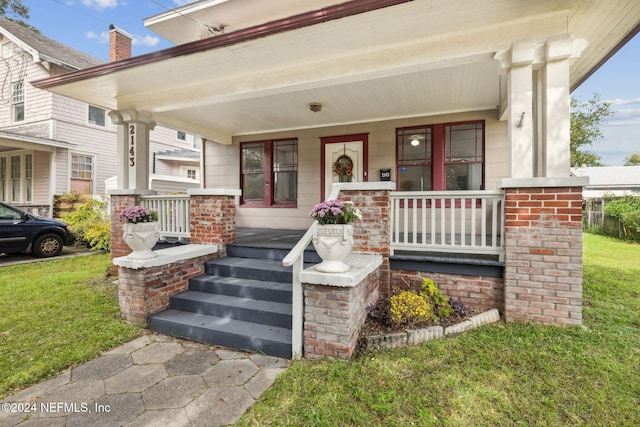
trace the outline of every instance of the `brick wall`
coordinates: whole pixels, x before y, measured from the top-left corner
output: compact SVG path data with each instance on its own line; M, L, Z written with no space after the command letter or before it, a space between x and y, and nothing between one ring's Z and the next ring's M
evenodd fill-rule
M582 321L582 187L541 187L537 188L505 188L505 316L507 321L521 320L553 325L580 325Z
M218 256L216 254L193 258L155 267L135 269L119 267L118 272L118 293L121 312L127 322L145 326L148 316L168 308L170 296L187 290L189 278L204 274L204 263Z
M234 196L224 195L190 195L190 211L191 243L219 244L223 248L225 244L234 242L236 237L236 213L235 200Z
M502 278L494 277L457 275L431 272L423 272L403 270L392 270L392 288L399 288L404 290L411 289L418 291L422 289L422 278L425 277L435 281L439 289L445 296L450 297L455 301L460 302L471 309L483 310L484 311L495 308L502 312L504 309L504 284Z
M354 231L354 252L373 253L382 255L383 263L380 269L380 294L386 296L390 295L390 265L389 261L390 251L390 192L386 190L348 190L342 189L339 195L340 200L353 202L353 205L361 210L363 219L353 223Z
M359 329L366 319L366 307L375 303L378 298L379 292L380 268L367 276L367 278L354 287L340 287L308 284L304 285L305 309L304 334L304 358L315 359L325 357L331 357L341 359L349 359L356 353Z

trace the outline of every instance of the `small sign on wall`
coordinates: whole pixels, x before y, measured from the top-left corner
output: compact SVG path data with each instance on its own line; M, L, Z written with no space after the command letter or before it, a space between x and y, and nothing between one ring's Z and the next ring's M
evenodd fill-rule
M389 169L381 169L380 172L380 181L391 181L391 170Z

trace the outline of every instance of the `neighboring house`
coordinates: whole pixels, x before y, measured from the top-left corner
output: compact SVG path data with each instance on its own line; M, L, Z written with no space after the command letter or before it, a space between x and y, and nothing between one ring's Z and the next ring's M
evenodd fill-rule
M570 93L640 30L640 2L552 0L529 2L506 0L465 1L349 0L286 0L268 3L256 0L200 1L145 20L147 27L180 45L166 50L33 82L38 88L108 109L122 131L118 140L121 184L112 215L141 200L148 190L149 164L135 161L149 147L148 127L154 121L202 136L204 189L191 193L190 242L226 245L234 241L236 226L269 229L310 229L283 262L302 269L302 253L315 227L308 215L313 206L329 196L335 183L352 180L341 188L340 196L354 201L364 212L353 233L357 250L383 258L375 278L367 285L341 286L341 277L309 274L303 299L300 289L303 273L293 275L293 356L301 354L295 340L304 339L304 354L350 356L367 302L390 293L392 285L419 287L422 275L434 278L445 293L475 308L499 308L507 319L562 325L582 324L582 188L589 180L570 176ZM197 261L168 258L150 262L146 273L134 269L146 266L119 257L122 309L128 320L146 323L146 317L166 307L171 294L186 289L183 273ZM200 331L211 318L182 314L182 330ZM113 257L129 253L120 239L123 230L112 222ZM155 276L164 270L172 272L159 289ZM212 248L183 248L180 254ZM149 281L137 279L148 273Z
M578 177L589 177L589 185L583 190L583 197L586 199L601 199L609 195L613 196L640 195L640 166L603 166L601 167L587 167L571 168L571 175Z
M105 194L105 180L116 174L116 129L104 108L38 89L29 84L33 80L53 77L103 64L104 62L77 51L5 19L0 19L0 74L2 78L2 103L0 107L0 200L46 216L51 216L53 196L71 192ZM158 126L151 133L149 155L157 173L167 176L185 177L184 186L171 190L184 192L187 187L199 186L199 139L184 132ZM178 159L158 153L166 153L173 150L190 153Z

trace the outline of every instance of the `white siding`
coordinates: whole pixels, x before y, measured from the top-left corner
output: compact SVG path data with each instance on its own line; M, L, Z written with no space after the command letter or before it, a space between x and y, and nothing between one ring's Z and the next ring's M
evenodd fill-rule
M33 153L33 204L52 204L52 198L49 193L50 185L50 153L38 151Z

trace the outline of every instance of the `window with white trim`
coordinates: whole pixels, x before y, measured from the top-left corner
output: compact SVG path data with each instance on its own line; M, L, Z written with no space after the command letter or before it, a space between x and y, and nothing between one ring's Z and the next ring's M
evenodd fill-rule
M199 168L197 167L181 166L181 176L184 177L195 180L199 180Z
M90 105L88 107L88 123L96 126L105 127L106 125L106 113L104 109Z
M26 152L14 152L12 153L6 153L0 156L0 200L12 203L29 203L33 201L33 154Z
M0 56L7 59L12 57L13 55L13 44L11 43L5 43L1 45L0 52Z
M186 133L178 130L176 133L176 138L177 140L185 142L186 140Z
M11 83L11 120L14 122L20 122L25 120L24 90L24 81L19 81Z
M71 167L71 177L75 179L82 179L89 180L93 179L93 157L89 155L77 154L72 154Z
M94 168L95 161L93 156L84 154L72 153L71 156L70 181L70 190L83 194L89 194L93 192Z

